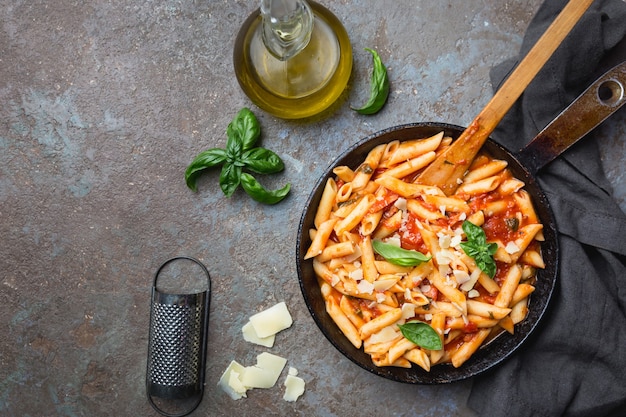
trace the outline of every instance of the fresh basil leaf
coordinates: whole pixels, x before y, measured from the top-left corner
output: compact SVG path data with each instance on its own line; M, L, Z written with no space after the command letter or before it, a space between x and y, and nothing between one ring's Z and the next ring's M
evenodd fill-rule
M386 259L390 263L405 267L416 266L431 259L431 257L425 255L420 252L413 250L409 250L398 247L398 246L386 243L379 240L373 240L372 244L374 251Z
M268 204L275 204L284 199L290 190L290 185L289 183L282 188L277 190L267 190L251 175L247 173L241 173L241 184L246 193L252 197L255 200L261 203Z
M185 180L188 187L196 192L196 180L202 170L222 165L219 181L220 187L227 198L232 195L242 182L246 192L256 200L268 204L274 204L282 200L288 193L290 189L290 183L279 190L269 191L264 189L250 174L244 173L244 169L255 173L268 174L276 173L284 169L284 163L277 154L272 151L259 147L253 147L260 135L260 126L254 114L248 108L243 108L233 119L229 125L226 132L228 136L225 149L214 148L200 153L187 168L185 174Z
M372 54L373 62L373 68L370 83L370 96L366 104L359 108L350 107L354 110L361 114L368 115L375 114L383 107L387 100L390 88L389 84L389 80L386 68L377 52L368 48L364 49Z
M212 148L214 149L209 149L198 154L185 171L185 180L187 185L191 190L195 191L197 190L196 181L201 171L220 165L226 161L226 150L218 148Z
M426 323L418 321L412 321L398 326L404 337L413 343L425 349L432 350L439 350L443 349L443 344L441 339L437 332L432 327Z
M228 126L227 131L228 140L227 145L227 150L231 151L233 157L237 158L244 152L252 148L260 136L260 125L256 117L249 109L244 107L239 112L233 119Z
M462 223L462 228L468 239L471 243L478 245L484 245L486 242L486 236L482 228L476 225L471 222L466 220Z
M284 163L278 155L272 151L261 147L253 148L243 153L240 160L247 169L256 173L263 174L271 174L279 172L284 169Z
M466 235L468 240L467 242L461 242L460 245L464 252L474 260L479 268L489 276L493 278L496 272L497 266L493 256L497 250L498 247L496 243L487 243L485 234L483 229L466 220L462 223L462 228Z
M221 172L219 181L220 187L225 195L229 198L237 188L239 186L242 174L242 168L233 164L223 164Z

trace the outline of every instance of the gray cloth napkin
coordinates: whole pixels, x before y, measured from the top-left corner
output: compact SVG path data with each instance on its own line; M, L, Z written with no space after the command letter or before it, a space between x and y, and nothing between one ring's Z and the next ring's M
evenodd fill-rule
M537 178L551 205L559 233L560 265L557 285L550 305L539 326L525 344L502 364L475 379L468 403L479 415L491 417L510 416L626 416L626 216L611 197L611 187L603 172L598 149L593 132L539 172ZM491 136L513 152L519 150L605 70L618 59L626 59L626 3L621 0L596 0ZM523 58L567 2L562 0L546 0L528 27L519 56ZM491 71L492 84L497 88L520 59L516 58L501 64Z

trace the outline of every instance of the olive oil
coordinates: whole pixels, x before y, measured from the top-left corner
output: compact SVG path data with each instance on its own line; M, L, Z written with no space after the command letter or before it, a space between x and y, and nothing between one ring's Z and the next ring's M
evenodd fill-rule
M278 117L286 119L297 119L310 117L318 114L329 108L341 95L347 86L352 71L352 51L349 38L341 22L327 9L317 3L309 2L313 15L313 25L308 44L299 52L287 59L279 59L267 48L263 40L263 20L260 11L252 14L243 25L236 40L234 54L234 67L237 78L242 89L255 105ZM283 35L289 31L298 31L299 27L285 27Z

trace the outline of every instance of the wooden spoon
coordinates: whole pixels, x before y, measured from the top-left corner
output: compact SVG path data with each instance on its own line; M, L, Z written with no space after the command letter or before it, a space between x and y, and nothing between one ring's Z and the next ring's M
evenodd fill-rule
M571 0L564 8L488 103L453 144L425 169L418 178L417 183L438 186L448 195L452 195L462 181L462 177L478 152L497 125L578 21L594 0Z

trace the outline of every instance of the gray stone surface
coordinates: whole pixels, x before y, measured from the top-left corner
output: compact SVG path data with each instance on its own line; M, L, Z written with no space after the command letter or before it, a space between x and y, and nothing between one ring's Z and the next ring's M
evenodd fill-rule
M195 416L258 415L346 416L360 413L371 415L473 416L465 403L472 381L442 386L412 386L384 380L357 367L335 350L316 327L301 297L295 269L295 250L298 221L314 182L336 155L358 139L393 125L423 120L467 124L492 95L488 75L491 66L515 54L539 0L397 1L390 2L330 0L322 2L344 22L354 48L354 75L343 103L326 119L304 122L279 120L252 105L237 84L231 64L234 38L245 18L259 5L256 1L212 0L99 0L88 2L65 0L3 0L0 13L0 297L0 416L156 416L145 399L145 377L151 282L158 266L171 256L183 254L200 258L212 272L213 284L205 397ZM232 117L245 105L254 111L262 125L262 144L280 154L287 166L283 174L261 179L270 189L292 182L291 196L276 206L260 206L239 190L228 200L219 192L217 172L201 177L198 194L187 189L182 176L186 166L200 150L225 144L225 130ZM282 380L272 389L250 391L247 398L235 402L215 386L222 372L233 358L245 365L253 365L257 354L266 350L285 357L307 383L306 393L295 403L283 402ZM292 328L279 334L272 350L245 343L240 331L250 315L285 300L295 320ZM364 48L376 48L388 67L392 85L388 105L376 116L360 116L348 108L368 99L371 57ZM605 168L615 186L615 195L624 208L626 189L621 161L626 145L614 139L624 134L623 111L603 129Z

